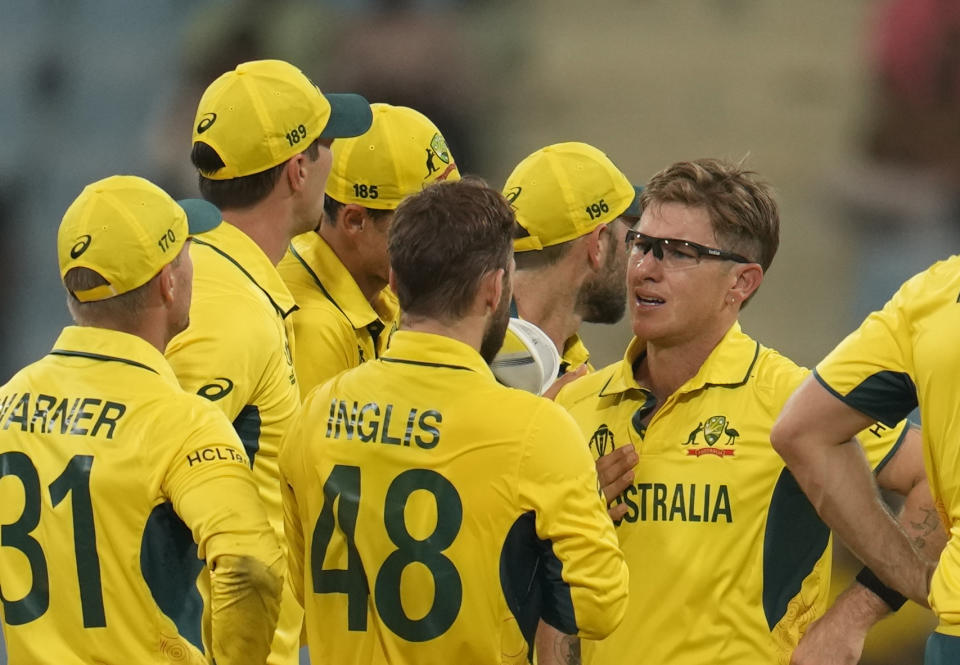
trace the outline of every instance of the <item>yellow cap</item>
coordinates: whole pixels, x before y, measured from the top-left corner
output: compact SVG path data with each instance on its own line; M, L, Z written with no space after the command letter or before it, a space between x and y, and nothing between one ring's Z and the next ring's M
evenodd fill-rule
M418 192L431 183L443 180L460 180L460 174L443 137L437 128L426 116L411 108L380 103L371 104L373 119L370 129L359 137L335 140L332 145L333 161L325 192L340 203L355 203L373 209L394 210L407 195Z
M231 179L262 172L283 162L306 149L315 139L357 136L369 128L371 120L369 104L362 96L350 94L324 94L295 66L281 60L261 60L243 63L216 79L205 91L198 106L193 131L193 143L202 142L214 149L226 166L212 173L203 173L205 177L217 180Z
M60 272L62 279L70 269L78 267L88 268L102 276L109 283L91 289L74 292L74 297L83 302L102 300L125 293L145 284L178 255L189 236L205 232L220 225L221 213L213 204L197 199L176 202L163 190L145 179L134 176L112 176L88 185L68 208L60 224L57 241Z
M609 159L603 152L585 143L569 142L548 146L533 153L518 164L507 180L503 191L504 195L514 208L518 222L529 235L514 240L514 251L537 250L585 235L602 223L609 223L625 212L634 200L636 192L629 180Z

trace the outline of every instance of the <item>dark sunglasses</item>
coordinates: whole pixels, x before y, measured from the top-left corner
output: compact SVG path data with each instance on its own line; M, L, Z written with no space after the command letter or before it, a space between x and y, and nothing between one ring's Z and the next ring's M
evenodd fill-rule
M638 253L645 258L650 252L668 269L690 267L698 264L702 258L709 258L733 261L739 263L752 263L755 262L738 254L724 250L705 246L691 241L678 239L653 237L633 230L628 230L625 238L627 250Z

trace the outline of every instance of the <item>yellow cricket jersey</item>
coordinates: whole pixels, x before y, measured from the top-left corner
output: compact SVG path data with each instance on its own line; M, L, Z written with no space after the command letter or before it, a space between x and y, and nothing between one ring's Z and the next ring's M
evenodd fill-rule
M226 414L240 438L249 457L255 479L272 525L283 544L283 522L278 464L279 444L299 406L300 399L292 358L294 339L290 314L297 308L275 267L257 244L243 232L225 221L212 231L192 240L190 252L195 269L189 328L172 339L165 353L184 389L209 399ZM270 665L296 663L301 619L295 602L286 591ZM192 610L178 625L194 620Z
M383 289L373 305L367 300L349 272L324 239L317 232L310 232L293 238L290 249L277 267L299 308L292 316L295 333L301 344L294 359L301 393L304 397L315 387L344 370L357 366L366 360L380 357L399 321L399 307L396 297L388 287Z
M199 556L213 562L225 555L252 555L270 565L282 556L254 487L245 452L227 420L206 401L182 391L162 354L141 338L115 331L84 327L67 327L50 354L20 371L0 391L0 610L10 663L54 663L61 665L96 663L204 663L197 634L181 634L168 616L180 566L200 572ZM177 544L181 548L166 560L155 556L148 530ZM229 507L209 496L211 486L233 493Z
M577 370L581 365L586 365L588 372L593 372L594 368L589 362L590 355L588 350L578 334L575 334L566 340L561 356L560 375Z
M829 532L769 442L769 433L786 399L810 372L743 334L735 323L694 377L668 398L643 429L641 420L650 412L642 408L653 397L634 380L633 367L644 345L634 338L623 360L567 385L556 398L576 419L595 458L631 442L639 456L634 483L616 500L629 506L626 516L616 524L620 543L631 569L629 607L622 625L604 641L583 643L583 663L642 663L650 665L785 664L807 625L826 609L831 562ZM879 467L899 444L906 427L905 422L892 429L878 425L860 435L872 465Z
M960 423L956 388L960 366L960 350L955 339L960 326L960 257L954 256L933 266L906 282L883 309L868 316L861 326L837 346L816 368L815 376L827 389L850 406L887 424L902 418L919 404L924 445L925 466L932 493L942 521L951 537L942 553L931 584L930 603L939 618L938 632L960 637L960 475L957 471L960 466Z
M599 493L596 472L579 431L568 415L549 400L499 385L478 353L463 343L443 336L398 330L384 355L334 378L309 395L282 451L291 586L305 601L307 631L312 663L415 663L419 665L459 663L525 663L540 616L563 631L600 638L620 622L626 602L627 570Z

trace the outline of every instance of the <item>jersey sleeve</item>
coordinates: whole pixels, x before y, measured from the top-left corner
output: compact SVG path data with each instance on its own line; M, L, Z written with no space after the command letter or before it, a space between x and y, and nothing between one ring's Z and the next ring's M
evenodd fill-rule
M532 419L529 444L523 455L520 472L520 499L523 509L534 512L536 534L546 545L542 562L544 569L544 620L562 632L592 639L602 639L618 626L626 610L628 575L627 567L612 524L600 494L598 478L587 445L571 416L550 401L541 400Z
M161 492L168 497L177 513L191 531L198 546L198 556L212 563L221 555L252 555L269 565L280 557L279 545L269 523L255 484L247 455L234 430L222 415L200 401L191 409L179 414L193 428L168 464L161 482Z
M331 307L309 307L294 313L294 326L298 347L294 361L302 400L313 389L343 371L359 364L356 336L353 329L340 313Z
M871 468L878 474L899 449L912 423L906 418L891 428L878 421L870 427L857 434L857 438L863 448Z
M824 387L847 405L891 427L906 417L918 405L916 388L910 370L913 365L909 315L904 306L910 302L911 294L919 285L918 276L906 283L882 309L869 315L859 328L842 341L816 368L815 376Z
M207 404L189 395L196 403L193 409L182 409L181 414L192 429L170 461L161 481L161 490L171 502L177 514L190 530L198 547L198 556L206 560L210 571L211 587L212 644L216 661L225 665L249 662L263 662L269 650L278 617L284 564L280 548L255 486L247 457L237 436L223 415Z
M267 327L269 323L255 305L241 296L228 302L218 299L209 299L195 303L190 312L190 326L171 341L166 350L166 356L185 391L197 394L213 402L232 422L244 407L251 402L259 382L270 362L269 355L276 345L275 337Z

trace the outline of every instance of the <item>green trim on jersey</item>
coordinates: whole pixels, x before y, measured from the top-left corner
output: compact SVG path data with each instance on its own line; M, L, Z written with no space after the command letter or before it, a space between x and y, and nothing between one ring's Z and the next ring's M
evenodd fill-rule
M799 594L805 578L813 572L814 567L824 554L830 540L830 531L822 521L788 469L782 469L769 505L763 543L763 605L768 627L772 630L783 618L792 599Z

